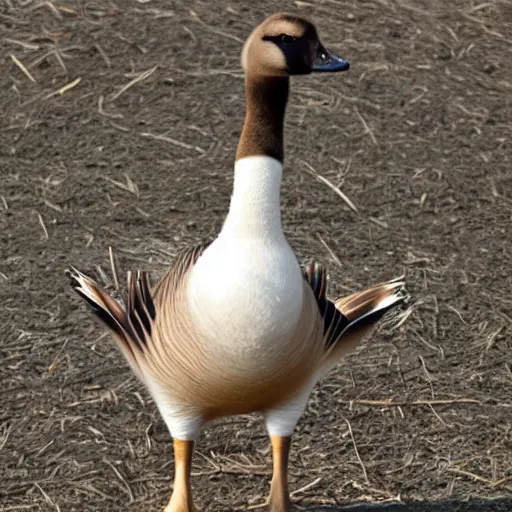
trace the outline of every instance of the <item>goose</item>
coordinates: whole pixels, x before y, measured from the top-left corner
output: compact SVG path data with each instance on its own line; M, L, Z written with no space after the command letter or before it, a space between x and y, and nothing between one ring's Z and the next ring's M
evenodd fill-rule
M383 314L407 300L408 296L403 279L398 278L336 300L326 296L327 272L321 264L314 262L302 269L283 232L280 209L280 191L284 160L283 126L291 76L322 72L341 72L349 69L348 62L328 51L319 40L315 26L307 20L290 14L279 13L271 16L254 29L243 47L241 61L245 73L246 115L234 163L234 183L227 216L215 240L185 249L164 276L153 286L147 272L128 273L128 288L126 301L115 300L97 283L73 267L66 269L72 286L112 334L116 344L134 372L152 396L173 440L174 460L174 484L166 512L196 512L192 496L190 475L195 443L203 427L212 420L230 415L262 413L272 448L273 468L268 505L270 512L290 512L293 508L288 489L288 460L292 436L314 386L373 329Z

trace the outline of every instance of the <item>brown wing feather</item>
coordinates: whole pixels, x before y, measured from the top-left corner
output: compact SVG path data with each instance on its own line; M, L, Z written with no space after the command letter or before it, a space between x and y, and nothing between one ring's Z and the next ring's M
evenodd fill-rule
M340 311L336 308L335 304L326 297L327 281L327 274L325 268L316 262L312 262L306 269L304 273L304 277L311 287L322 317L324 325L324 329L325 349L327 350L334 344L335 344L349 323L348 318Z
M325 268L318 263L314 262L305 269L304 276L312 289L324 322L324 336L326 353L336 346L344 343L343 339L348 336L352 340L358 337L353 335L360 331L361 337L368 332L370 326L374 324L388 311L404 301L407 297L403 282L399 280L394 280L334 301L329 300L326 296L326 289L327 277Z
M185 274L197 261L204 251L208 248L212 241L208 241L188 248L179 253L173 265L156 284L152 289L151 293L155 302L162 296L166 295L166 291L170 286L175 287L182 279Z
M210 242L195 246L181 252L171 269L167 272L152 290L147 272L139 271L135 274L128 272L128 291L125 303L114 300L100 285L73 267L69 268L66 272L73 288L91 307L94 313L113 334L120 349L140 376L140 366L137 362L144 353L147 344L151 337L153 326L158 310L159 297L173 291L182 279L185 274L196 261Z

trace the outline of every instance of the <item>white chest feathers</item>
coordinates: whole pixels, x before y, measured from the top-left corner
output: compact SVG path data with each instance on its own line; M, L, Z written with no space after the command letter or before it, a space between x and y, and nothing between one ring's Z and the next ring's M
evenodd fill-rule
M219 236L203 254L191 271L188 290L188 299L195 324L211 341L237 352L244 357L267 350L273 351L276 344L290 342L301 312L303 297L303 280L301 271L295 256L287 242L282 231L280 216L280 187L282 172L282 164L271 157L259 156L239 160L235 166L235 183L228 216Z

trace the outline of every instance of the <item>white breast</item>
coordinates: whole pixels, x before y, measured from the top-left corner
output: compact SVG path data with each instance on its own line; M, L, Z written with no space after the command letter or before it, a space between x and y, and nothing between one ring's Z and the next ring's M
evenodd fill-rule
M280 187L282 172L282 163L265 155L240 159L235 166L235 180L229 213L220 235L203 254L191 272L188 290L188 299L195 323L209 341L229 349L231 353L243 357L268 357L274 352L286 349L298 321L303 302L303 279L297 260L282 232L280 213Z

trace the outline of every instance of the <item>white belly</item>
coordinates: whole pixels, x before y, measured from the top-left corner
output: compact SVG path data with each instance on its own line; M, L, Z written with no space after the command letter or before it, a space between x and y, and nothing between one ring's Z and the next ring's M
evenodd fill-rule
M303 297L303 279L297 260L282 234L272 240L257 238L242 238L220 237L208 248L198 261L191 273L188 289L188 298L195 325L205 337L205 342L227 350L234 360L244 360L250 363L252 358L271 360L273 353L276 358L288 349L301 312Z
M303 279L299 265L282 231L280 216L280 187L282 172L282 163L268 156L255 156L238 160L235 165L235 178L229 213L219 236L199 259L192 270L188 286L188 304L196 328L204 339L205 350L216 357L223 356L234 366L249 371L268 367L269 372L273 371L272 364L283 360L284 354L288 355L301 311L303 299Z

